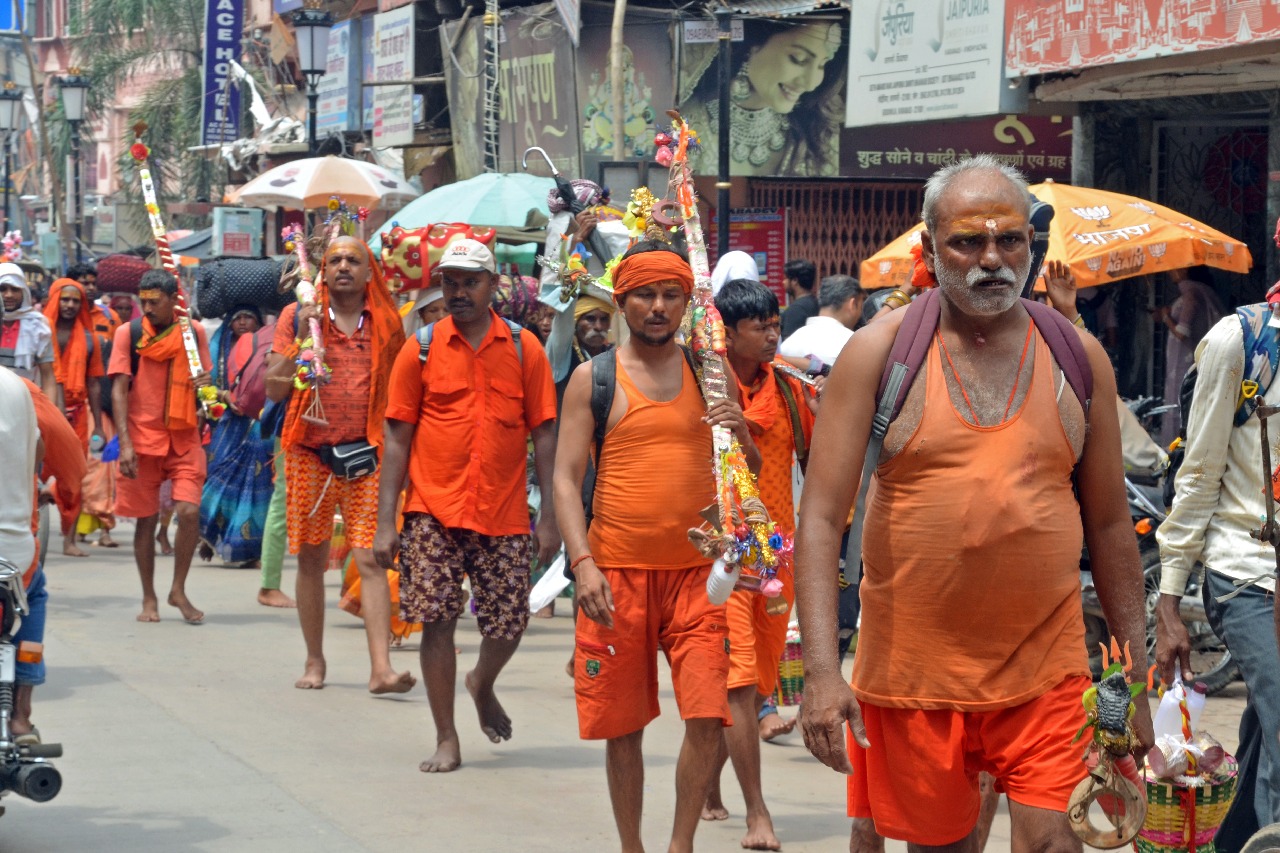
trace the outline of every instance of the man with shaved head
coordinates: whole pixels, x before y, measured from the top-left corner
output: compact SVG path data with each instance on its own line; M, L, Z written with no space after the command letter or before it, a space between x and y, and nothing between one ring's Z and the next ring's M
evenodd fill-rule
M1009 795L1014 849L1081 850L1066 817L1069 796L1087 771L1073 738L1084 720L1080 697L1090 684L1079 593L1078 564L1082 543L1087 541L1102 605L1116 640L1140 659L1146 646L1142 573L1125 497L1113 373L1101 345L1054 314L1035 312L1018 297L1031 269L1030 195L1022 175L987 156L940 169L926 185L922 263L939 290L916 309L898 310L853 336L828 380L813 440L796 545L796 591L805 639L806 690L801 714L806 744L823 763L850 776L851 851L878 849L878 834L908 841L912 850L977 850L980 771L989 772ZM883 370L908 310L936 312L937 326L920 369L926 381L913 381L872 465L877 483L867 501L862 541L862 618L852 688L841 678L837 652L837 574L841 537L859 486ZM1088 406L1070 388L1054 353L1076 354L1072 369L1093 373L1093 397L1107 405ZM1147 704L1139 701L1135 720L1138 762L1153 740ZM1041 328L1080 339L1051 350Z
M296 602L306 649L304 672L294 685L300 689L322 689L327 671L323 653L324 581L336 509L342 512L346 539L360 574L362 607L371 664L369 692L377 694L409 692L416 682L409 672L396 673L390 662L390 591L386 573L376 565L371 552L376 524L379 472L376 465L383 442L383 422L391 366L405 339L399 313L369 248L361 240L344 236L333 239L325 249L315 305L288 305L278 319L269 365L267 393L272 400L290 399L282 436L286 477L286 514L290 552L298 554ZM332 374L329 383L293 388L301 352L316 348L309 329L313 321L320 325L324 360Z

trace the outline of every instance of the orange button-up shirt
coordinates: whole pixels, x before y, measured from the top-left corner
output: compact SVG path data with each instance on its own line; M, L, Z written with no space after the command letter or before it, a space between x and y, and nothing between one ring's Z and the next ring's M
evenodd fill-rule
M312 448L367 440L373 361L371 337L371 313L366 309L361 313L358 327L349 337L331 322L324 342L325 362L331 371L330 381L320 387L319 394L328 426L307 422L302 444ZM271 352L284 355L295 342L297 307L295 303L285 307L276 323Z
M420 346L415 336L407 341L396 360L391 377L386 418L417 424L409 459L409 485L404 511L429 513L447 527L467 529L491 536L526 534L531 530L526 488L527 436L532 429L556 417L556 397L549 362L534 334L522 330L522 357L517 356L510 328L491 311L491 326L475 350L448 317L436 323L426 367L419 362Z
M150 358L139 357L137 372L133 375L128 398L128 423L129 437L137 453L143 455L166 456L170 449L179 454L200 445L200 429L194 428L170 431L165 423L169 382L168 365ZM109 376L131 375L132 340L130 324L124 324L116 328L108 371ZM191 324L203 366L207 370L211 362L206 335L200 322ZM174 369L188 370L184 359L174 363Z

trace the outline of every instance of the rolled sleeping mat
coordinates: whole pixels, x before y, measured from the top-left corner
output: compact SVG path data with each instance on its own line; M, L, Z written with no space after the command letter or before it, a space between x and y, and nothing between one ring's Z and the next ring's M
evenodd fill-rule
M225 258L202 263L197 273L196 294L196 307L202 317L209 318L222 317L236 305L250 304L268 313L277 313L296 299L292 291L281 294L278 287L281 275L281 264L273 259L247 259Z
M140 280L145 273L153 268L148 261L135 255L118 253L104 256L97 262L97 286L102 293L119 293L138 294Z

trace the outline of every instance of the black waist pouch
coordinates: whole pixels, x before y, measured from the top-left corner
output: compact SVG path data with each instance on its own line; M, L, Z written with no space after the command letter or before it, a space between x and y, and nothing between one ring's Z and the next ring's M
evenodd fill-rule
M379 462L377 447L367 441L359 441L319 447L315 451L321 460L339 477L350 480L355 480L373 473L377 471Z

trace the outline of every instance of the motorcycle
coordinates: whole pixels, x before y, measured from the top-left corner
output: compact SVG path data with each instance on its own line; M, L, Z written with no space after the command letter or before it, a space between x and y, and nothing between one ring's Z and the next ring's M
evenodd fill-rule
M1126 469L1124 483L1142 564L1142 575L1147 617L1147 668L1156 665L1156 604L1160 599L1160 548L1156 541L1156 531L1165 520L1163 478L1169 459L1149 435L1167 409L1153 398L1144 397L1118 407ZM1200 577L1194 572L1177 607L1191 639L1191 672L1209 688L1210 695L1220 692L1240 674L1226 646L1210 626L1205 611ZM1096 678L1102 674L1102 645L1110 646L1111 636L1093 580L1088 547L1080 558L1080 599L1084 609L1085 645L1089 652L1089 666Z
M13 633L21 618L29 613L21 569L0 557L0 634L0 796L13 793L36 802L48 802L59 793L62 783L61 774L49 759L62 757L62 744L18 743L10 727L14 711L16 670L19 650L13 639ZM5 812L0 806L0 816Z

